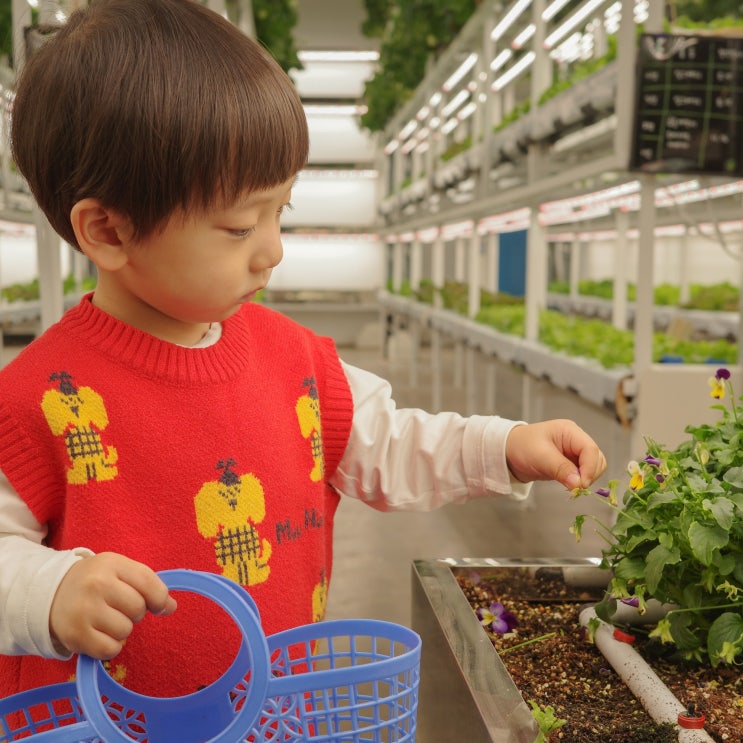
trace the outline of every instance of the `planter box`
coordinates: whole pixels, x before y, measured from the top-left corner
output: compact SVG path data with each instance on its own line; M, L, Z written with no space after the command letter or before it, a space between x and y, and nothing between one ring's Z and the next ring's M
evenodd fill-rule
M595 360L558 353L539 343L529 341L517 336L500 332L489 326L447 309L439 309L406 297L380 292L377 298L384 311L409 318L456 341L463 343L503 362L517 366L535 378L547 380L556 387L570 391L599 407L614 410L618 383L631 371L627 368L605 369Z
M538 733L536 722L497 652L486 635L456 580L456 570L474 571L496 567L506 567L522 571L543 567L558 568L569 583L576 585L606 585L606 572L598 568L598 560L582 559L487 559L415 560L412 569L412 624L423 640L417 743L436 743L442 741L466 741L470 743L533 743Z

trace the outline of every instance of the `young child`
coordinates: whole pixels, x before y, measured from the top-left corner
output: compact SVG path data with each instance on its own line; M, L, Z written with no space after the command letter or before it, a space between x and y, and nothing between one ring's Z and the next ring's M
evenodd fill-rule
M332 342L251 301L281 259L280 216L290 201L293 182L307 161L308 135L302 106L291 82L264 50L215 13L190 0L98 0L73 16L28 62L13 101L12 142L14 159L55 231L97 266L98 287L0 372L0 695L71 679L77 652L108 660L114 677L143 693L160 696L190 693L216 679L234 656L238 635L225 614L201 597L179 592L176 603L154 571L182 567L223 574L246 588L257 602L266 634L321 619L331 574L333 518L340 494L361 499L379 510L424 510L485 495L523 493L532 480L556 479L569 489L587 486L605 470L605 458L593 440L576 425L563 419L528 425L502 419L396 409L386 381L340 362Z

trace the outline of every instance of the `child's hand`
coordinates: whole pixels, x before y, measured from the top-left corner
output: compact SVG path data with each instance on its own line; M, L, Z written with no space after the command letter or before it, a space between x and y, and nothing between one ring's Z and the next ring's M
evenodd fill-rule
M148 610L156 614L170 614L176 609L176 602L169 594L166 586L153 570L145 565L115 553L101 553L82 559L73 565L62 580L53 599L50 614L50 629L55 641L72 653L83 653L102 660L113 658L119 653L126 639Z
M603 473L606 467L606 459L596 443L574 421L557 419L534 424L516 426L510 432L506 442L506 456L509 469L515 478L523 482L538 480L557 480L569 490L588 487Z

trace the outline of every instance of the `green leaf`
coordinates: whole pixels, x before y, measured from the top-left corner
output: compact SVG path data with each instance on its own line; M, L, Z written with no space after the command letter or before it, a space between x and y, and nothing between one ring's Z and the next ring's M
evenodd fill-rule
M721 661L732 662L731 653L734 657L743 652L743 617L740 613L724 612L712 624L709 630L707 641L708 655L713 666L717 666ZM724 653L724 647L727 643L728 645Z
M662 577L663 571L666 565L671 565L680 561L680 554L678 548L670 549L663 545L658 545L649 552L646 559L646 581L650 595L653 595L657 589Z
M656 491L648 498L647 505L648 510L652 510L669 503L679 502L679 498L677 494L669 490L665 490L663 491Z
M624 557L618 562L614 568L614 574L619 578L626 581L639 580L644 580L646 567L644 558L634 558Z
M727 576L735 570L737 564L735 555L730 554L723 554L719 552L715 552L713 558L713 563L716 567L720 576Z
M743 467L732 467L726 471L723 476L723 480L727 483L740 490L743 490Z
M690 527L688 531L688 535L691 548L695 556L703 565L707 566L711 565L714 551L722 548L726 546L729 540L729 535L727 531L718 526L708 526L695 522Z
M732 572L732 575L738 583L740 583L743 587L743 554L739 554L735 555L736 565Z
M670 624L670 632L674 643L680 650L687 651L693 650L701 645L698 637L690 628L693 623L693 617L687 613L682 613L670 612L668 616Z
M720 497L713 500L705 499L702 506L711 513L721 528L728 532L733 522L735 511L735 504L727 498Z

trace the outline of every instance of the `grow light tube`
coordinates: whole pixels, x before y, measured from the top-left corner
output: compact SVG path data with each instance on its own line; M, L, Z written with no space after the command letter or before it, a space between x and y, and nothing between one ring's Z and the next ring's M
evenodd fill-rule
M461 122L473 114L477 109L477 105L473 100L463 108L461 110L457 115L457 117Z
M509 61L513 55L512 49L504 49L494 58L490 65L491 70L495 72L505 65L505 63Z
M411 120L401 131L398 137L402 141L406 140L415 130L419 123L415 120Z
M459 124L459 120L455 117L453 117L446 122L441 128L441 133L446 135L453 131L457 126Z
M544 44L545 48L550 49L561 39L608 0L589 0L588 2L567 19L563 25L554 30L545 40Z
M443 117L448 117L468 99L471 94L466 90L460 90L451 101L448 102L441 112Z
M477 53L473 52L465 59L450 77L446 80L442 86L442 89L446 92L450 92L472 68L477 61L478 57Z
M529 7L531 0L518 0L508 11L494 28L491 34L491 39L495 41L502 37L521 13Z
M492 84L492 90L496 92L499 91L529 67L533 63L536 56L535 51L531 51L523 56Z
M552 19L570 0L555 0L542 12L542 18L544 21L548 21Z
M531 23L514 38L512 42L512 47L519 49L535 34L536 28L535 24Z

